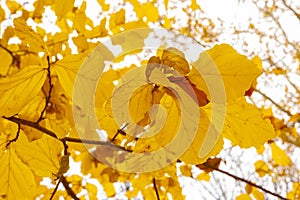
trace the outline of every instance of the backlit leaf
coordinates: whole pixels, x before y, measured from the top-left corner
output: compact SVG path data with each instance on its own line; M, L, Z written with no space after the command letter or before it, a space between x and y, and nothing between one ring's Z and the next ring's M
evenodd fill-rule
M1 95L0 104L1 109L0 114L2 116L11 116L21 111L25 105L29 103L38 93L41 89L43 85L46 78L47 71L39 66L28 66L22 70L18 73L8 77L0 79L0 97Z
M15 150L10 148L1 156L0 161L1 165L0 166L0 172L1 176L0 183L0 196L5 199L33 199L35 192L35 187L36 185L33 174L29 167L25 164L22 161L19 157L15 152Z

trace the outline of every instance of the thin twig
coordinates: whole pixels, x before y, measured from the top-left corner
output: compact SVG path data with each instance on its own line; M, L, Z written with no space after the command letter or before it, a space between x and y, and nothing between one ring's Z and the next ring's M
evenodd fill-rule
M50 65L51 67L50 58L48 54L47 58L47 62L48 66L47 69L47 73L49 88L48 95L46 97L45 101L45 105L42 111L38 120L37 119L37 123L38 123L44 119L44 117L43 116L46 110L50 100L53 87L52 81L51 78L51 74Z
M62 141L78 143L88 144L101 145L105 146L109 146L118 150L123 150L128 152L132 152L132 150L127 149L123 147L112 144L114 143L104 141L92 140L87 139L73 138L69 137L65 137L60 139Z
M126 135L125 131L124 130L128 125L130 123L126 123L122 128L118 129L116 134L115 134L111 140L112 141L114 141L119 134L121 133L122 135Z
M161 200L160 199L157 187L155 178L152 179L152 180L154 188L156 194L157 200Z
M243 178L239 177L235 175L220 169L216 167L210 165L206 163L202 164L209 168L214 169L214 170L226 175L230 177L235 179L236 180L241 181L248 184L261 190L265 192L266 193L267 193L276 197L284 200L288 200L288 199L283 197L280 195L266 189L261 186L258 185L250 181Z
M297 13L292 7L287 4L285 0L282 0L283 4L291 11L295 14L294 15L298 18L299 21L300 19L300 14Z
M7 149L8 147L12 142L16 142L19 136L21 127L20 128L20 124L18 124L18 127L17 132L15 138L12 139L7 142L6 147Z
M74 199L76 200L80 200L79 199L69 185L69 183L63 175L60 179L68 194L69 195Z
M256 89L253 91L255 91L261 95L266 99L268 100L273 104L279 109L287 114L287 115L291 116L293 115L289 112L291 111L286 110L272 99L268 96L260 91L261 90Z
M61 183L61 179L59 179L49 199L50 200L52 200L54 196L58 189L59 184Z

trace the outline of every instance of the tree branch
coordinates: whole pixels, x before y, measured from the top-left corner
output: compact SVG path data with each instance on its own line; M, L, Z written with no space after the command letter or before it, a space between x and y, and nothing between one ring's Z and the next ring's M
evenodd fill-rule
M157 200L161 200L160 199L157 187L155 178L152 179L152 180L154 188L156 194Z
M43 116L46 110L50 100L53 87L51 76L51 72L50 68L51 64L50 63L50 58L48 54L47 58L47 62L48 66L47 69L47 73L49 88L48 95L46 97L45 101L45 105L42 111L38 120L37 119L37 123L38 123L44 119Z
M291 116L293 115L289 112L291 111L286 110L272 99L268 96L260 91L261 90L255 89L254 91L258 93L264 97L264 98L268 100L273 104L280 110L286 113L287 115Z
M226 175L236 180L241 181L248 184L261 190L265 192L266 193L267 193L276 197L284 200L288 200L288 199L281 196L280 195L266 189L261 186L258 185L254 183L243 178L239 177L235 175L225 171L213 166L206 163L203 164L203 165L214 170Z
M55 188L52 193L49 199L50 200L52 200L54 196L58 189L59 184L61 183L61 179L59 179L55 187Z
M74 199L76 200L80 200L79 199L69 185L69 183L63 175L60 179L68 194L70 196Z
M39 125L37 122L34 122L19 118L13 116L11 117L6 117L4 116L2 117L8 120L17 124L20 124L31 127L44 133L62 142L64 146L64 153L66 156L68 146L67 146L66 142L70 142L88 144L103 145L112 147L118 150L123 150L128 152L132 152L132 150L129 150L123 147L115 145L114 144L110 142L93 140L76 138L66 137L62 138L58 138L56 134L52 131Z
M19 136L21 127L20 128L20 124L18 124L18 128L15 138L12 139L7 142L6 147L7 149L8 147L12 142L16 142Z
M283 3L290 11L294 13L294 14L298 19L299 21L300 19L300 14L299 14L290 6L286 3L286 0L282 0Z
M36 129L56 139L58 139L57 135L52 131L45 128L39 125L38 123L34 122L19 118L13 116L11 117L6 117L4 116L2 117L8 120L17 124L20 124L28 126Z

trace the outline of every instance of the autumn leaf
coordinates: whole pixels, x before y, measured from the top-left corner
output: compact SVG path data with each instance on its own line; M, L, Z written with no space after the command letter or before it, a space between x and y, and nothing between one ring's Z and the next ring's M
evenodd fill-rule
M36 183L32 172L28 166L21 161L20 157L16 153L14 149L9 149L1 156L0 161L1 165L0 166L1 179L0 180L0 197L8 199L33 199L35 192Z
M248 148L252 146L258 148L271 138L275 137L275 133L273 127L268 119L264 119L261 112L257 108L251 104L247 103L243 97L235 100L231 102L226 105L226 111L225 122L222 135L226 138L230 139L233 145L238 145L245 148ZM224 115L221 111L220 113L212 123L219 124L223 120ZM210 116L212 112L210 103L204 109L206 113ZM220 105L220 108L223 108L223 105ZM215 109L218 110L218 108Z
M216 45L211 49L206 51L201 54L198 60L193 63L193 66L197 66L199 67L201 74L193 67L191 71L188 75L188 79L199 89L204 91L208 96L209 100L211 100L211 96L210 92L214 90L217 91L217 88L214 89L214 84L216 80L222 80L224 85L226 96L227 101L233 100L235 98L242 97L249 88L254 81L261 73L261 69L258 67L244 56L239 54L230 46L226 44ZM210 84L211 91L208 90L208 86L205 84ZM215 70L215 66L219 70L218 74Z
M16 153L22 161L24 163L38 176L51 177L53 176L53 173L56 173L60 167L59 163L59 159L62 150L62 146L59 142L54 139L44 135L42 138L29 143L25 138L21 135L17 144L16 142Z
M16 114L22 110L26 104L28 104L38 93L41 89L43 85L46 78L47 71L40 66L28 66L22 70L18 73L8 77L6 77L0 80L0 97L1 95L0 104L1 110L0 116L11 116Z

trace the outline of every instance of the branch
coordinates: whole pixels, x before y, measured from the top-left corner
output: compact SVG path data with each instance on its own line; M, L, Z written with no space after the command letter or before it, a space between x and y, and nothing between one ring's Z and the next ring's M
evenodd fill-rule
M287 4L285 0L282 0L283 4L291 11L295 14L294 15L298 18L299 21L300 19L300 14L297 13L292 7Z
M60 141L65 142L72 142L76 143L91 144L100 145L109 146L118 150L123 150L128 152L132 152L132 150L129 150L123 147L112 144L114 143L103 141L92 140L86 139L75 138L67 137L63 137L65 138L61 138Z
M52 131L41 126L36 122L34 122L23 119L12 116L13 117L6 117L4 116L2 117L8 120L17 124L20 124L28 126L36 129L56 139L58 139L57 135Z
M64 155L65 153L66 155L68 146L67 146L66 142L70 142L87 144L104 145L112 147L118 150L123 150L129 152L133 152L130 150L126 149L126 148L115 145L113 143L109 142L100 141L94 140L85 139L66 137L62 138L58 138L56 134L52 131L39 125L37 122L34 122L19 118L13 116L11 117L6 117L4 116L2 117L17 124L20 124L31 127L44 133L54 138L59 140L63 143L64 147Z
M63 175L60 179L68 194L69 195L74 199L76 200L80 200L79 199L71 188L70 189L69 183Z
M281 196L280 195L266 189L261 186L258 185L254 183L243 178L239 177L235 175L220 169L216 167L210 165L206 163L203 164L203 165L214 170L226 175L236 180L241 181L248 184L261 190L280 199L287 200L288 200L288 199Z
M15 138L12 139L7 142L6 147L7 149L8 147L12 142L16 142L19 136L21 127L20 128L20 124L18 124L18 128Z
M50 100L53 87L52 81L51 78L50 61L50 58L48 54L47 58L47 62L48 66L47 69L47 73L49 88L48 95L46 97L45 101L45 105L42 111L38 120L37 119L37 123L38 123L44 119L43 116L45 112Z
M266 99L270 101L272 103L279 109L287 114L287 115L291 116L293 115L289 112L291 111L286 110L281 106L273 100L268 96L260 91L261 90L256 89L253 91L255 91L261 95Z
M156 194L157 200L161 200L160 199L157 187L155 178L152 179L152 180L154 188Z
M54 196L57 191L59 184L61 183L61 179L59 179L55 187L55 188L50 197L49 200L52 200Z

